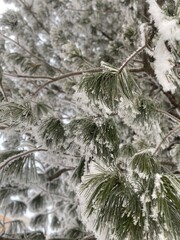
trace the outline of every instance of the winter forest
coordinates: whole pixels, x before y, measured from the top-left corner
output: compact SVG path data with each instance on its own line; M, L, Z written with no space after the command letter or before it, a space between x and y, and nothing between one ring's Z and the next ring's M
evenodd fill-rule
M14 8L6 11L0 18L0 240L6 240L137 240L180 240L180 60L180 0L5 0L4 2L14 4Z

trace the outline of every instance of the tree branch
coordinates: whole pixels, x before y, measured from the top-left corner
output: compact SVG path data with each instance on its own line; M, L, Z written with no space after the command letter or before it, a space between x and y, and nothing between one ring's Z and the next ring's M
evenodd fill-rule
M52 78L48 77L48 79L52 79L51 80L45 83L36 90L33 94L33 96L38 95L36 94L48 85L60 80L70 77L81 75L82 75L86 73L96 73L103 72L104 69L102 68L95 68L93 69L86 70L80 71L72 72L64 74L60 76ZM127 69L131 72L138 73L138 72L142 72L144 70L141 68L130 68L132 69ZM38 79L42 78L39 76L37 76ZM41 76L44 78L45 78L45 76ZM35 77L36 76L32 77L35 78Z
M0 164L0 170L4 168L6 166L11 162L21 157L27 156L28 155L34 152L45 151L47 151L47 149L37 148L38 149L34 149L27 151L24 152L11 157L2 162L2 164Z
M15 240L14 238L6 237L0 236L0 240ZM23 238L16 238L16 240L20 240Z
M6 102L7 100L8 102L8 99L6 93L4 89L4 87L2 83L2 82L1 80L0 86L3 96Z
M32 8L28 6L25 4L26 3L21 0L19 0L22 4L23 6L24 4L25 9L30 12L34 19L36 20L37 24L39 24L39 25L49 36L49 32L47 28L46 30L46 27L44 27L43 23L39 21L40 20L36 17L35 13L30 9Z
M175 98L172 94L171 92L165 92L162 90L164 94L168 99L169 101L175 108L180 109L180 103L177 102Z
M137 55L146 47L146 44L140 47L128 57L125 61L121 66L119 69L119 72L121 72L128 63Z
M25 79L25 78L29 79L33 79L34 81L43 80L50 79L48 80L56 81L60 80L64 78L67 78L67 75L65 74L57 77L53 77L42 75L43 76L39 75L28 75L16 74L5 72L3 74L4 76L8 76L16 78ZM102 72L103 70L103 68L96 68L98 69L94 68L96 69L85 70L83 71L79 71L80 74L78 75L82 75L82 73L89 72L96 70L98 71L96 72ZM131 72L136 73L143 72L144 70L144 68L130 68L132 69L127 69ZM72 71L72 77L74 73ZM69 74L68 72L67 74Z
M177 122L180 122L180 119L173 115L172 115L169 113L161 109L156 109L157 111L165 115L173 120Z
M68 171L71 171L75 169L74 167L68 167L70 168L65 168L61 169L58 171L53 175L47 178L48 181L52 181L57 178L59 177L64 173Z
M33 94L33 96L34 96L46 86L57 81L70 77L74 76L83 75L85 73L96 73L101 72L104 70L101 68L97 68L88 70L73 72L67 73L58 77L56 77L52 80L48 82L47 82L38 88Z
M92 234L90 235L86 236L81 240L96 240L95 236Z
M17 46L23 50L27 53L32 57L36 58L37 59L44 64L49 66L55 70L59 72L61 72L60 69L57 68L53 66L48 63L43 59L40 57L36 55L32 54L32 52L31 52L27 49L14 40L9 37L5 35L0 31L0 35L4 38L7 39L12 42Z
M170 131L163 139L159 144L156 149L153 155L156 155L159 151L161 147L161 146L167 138L171 136L173 134L179 131L180 131L180 125L177 125L179 126L175 128Z
M46 80L44 79L54 80L54 77L46 76L39 76L37 75L38 76L34 75L30 76L32 75L27 75L15 74L4 72L3 75L5 76L9 76L17 78L23 78L24 79L25 78L37 80L43 80L41 79Z

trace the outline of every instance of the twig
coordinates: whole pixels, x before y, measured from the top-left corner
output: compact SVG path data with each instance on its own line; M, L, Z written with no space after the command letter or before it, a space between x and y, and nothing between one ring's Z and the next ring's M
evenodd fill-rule
M37 56L32 55L32 53L27 49L14 40L9 37L5 35L1 32L0 31L0 35L4 38L7 39L12 42L16 45L22 49L30 55L37 58Z
M64 168L57 171L56 173L49 177L48 178L47 180L49 181L53 181L53 180L58 178L59 177L64 173L68 171L71 171L75 169L74 167L70 167L68 168Z
M67 73L57 77L51 78L52 80L49 81L44 84L37 89L33 94L33 96L38 95L36 94L48 85L60 80L70 77L75 76L82 75L86 73L98 73L103 72L104 69L102 68L94 68L92 69L86 70L73 72ZM129 72L134 72L139 73L137 72L141 72L144 70L141 68L131 68L127 70L131 71ZM34 77L35 79L35 76Z
M159 151L161 146L167 138L176 132L178 132L180 129L180 125L177 125L179 126L175 128L170 131L163 139L159 144L156 149L153 155L156 155Z
M110 13L111 14L118 13L118 14L122 12L117 10L118 11L113 10L115 11L111 10L102 10L88 9L82 9L68 8L64 9L70 11L85 12L96 12L108 14Z
M7 101L8 101L8 99L5 91L3 85L1 81L0 86L4 99Z
M34 97L40 90L41 90L46 86L57 81L70 77L74 76L83 75L85 73L96 73L101 72L104 70L101 68L97 68L88 70L80 71L72 72L65 74L64 74L58 77L56 77L52 80L48 82L47 82L38 88L33 94Z
M3 38L7 39L12 42L17 46L22 49L31 56L37 59L43 63L44 64L49 66L55 70L59 72L61 72L60 69L57 68L51 65L45 61L45 60L38 56L33 54L27 49L14 40L5 35L0 31L0 34Z
M164 94L164 96L165 94L171 104L175 107L175 108L180 109L180 106L179 101L178 103L175 97L170 91L166 92L163 91L163 89L161 89Z
M128 57L125 61L121 66L119 69L119 71L120 73L123 69L132 59L133 58L141 52L146 46L146 44L140 47Z
M45 79L54 80L54 77L46 76L42 76L34 75L30 76L32 75L25 75L17 74L13 74L5 72L2 74L5 76L11 76L17 78L24 78L22 79L27 78L36 80L40 80Z
M49 194L49 195L53 195L63 198L64 201L66 201L70 202L71 200L69 197L59 193L51 192L36 184L35 187L36 187Z
M4 168L5 166L9 164L9 162L13 161L21 157L23 157L28 155L34 152L45 151L47 151L47 149L37 148L38 149L34 149L21 153L11 157L4 161L0 166L0 170Z
M81 240L96 240L95 236L92 234L90 235L86 236Z
M46 29L42 22L40 22L38 18L37 18L35 14L31 9L32 8L28 6L25 4L26 3L21 0L19 0L24 6L26 9L26 10L30 12L33 17L42 29L48 34L49 34L49 33L48 29Z
M161 109L156 109L157 111L167 116L173 120L177 121L175 122L180 122L180 119L176 117L173 115L172 115L169 113Z
M60 80L62 79L63 75L57 77L53 77L42 75L28 75L16 74L5 72L2 74L5 76L10 76L16 78L25 79L25 78L29 79L33 79L34 81L39 80L44 80L48 79L53 81ZM127 69L131 72L138 73L144 71L144 68L130 68L132 69ZM103 70L103 68L97 68L97 72L102 72ZM93 69L82 71L84 72L88 71L89 72L94 70ZM65 73L64 78L66 78L66 74ZM96 69L95 67L94 71ZM81 70L80 72L82 72Z

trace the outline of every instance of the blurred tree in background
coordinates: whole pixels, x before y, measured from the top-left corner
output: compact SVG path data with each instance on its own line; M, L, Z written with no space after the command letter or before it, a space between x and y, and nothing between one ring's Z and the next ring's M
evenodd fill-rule
M107 240L137 240L180 239L180 182L179 177L180 135L180 0L174 0L59 0L5 0L15 5L15 10L8 10L0 19L0 121L1 141L0 164L0 212L3 218L0 222L0 240L16 239ZM12 220L6 220L6 216Z

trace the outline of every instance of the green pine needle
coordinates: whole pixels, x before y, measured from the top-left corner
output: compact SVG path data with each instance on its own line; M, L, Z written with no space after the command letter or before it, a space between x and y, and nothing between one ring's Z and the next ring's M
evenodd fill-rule
M120 100L121 96L122 97L131 101L132 101L133 97L133 91L135 87L137 87L134 80L131 75L126 71L128 70L123 69L122 72L106 72L93 74L83 77L79 85L79 89L85 91L90 100L93 100L94 102L99 101L104 104L111 109L116 109Z
M46 144L48 147L52 147L53 145L57 146L63 142L65 138L65 133L63 125L59 119L54 117L49 117L51 118L46 119L41 125L39 129L39 132L42 138L43 139L44 139Z

